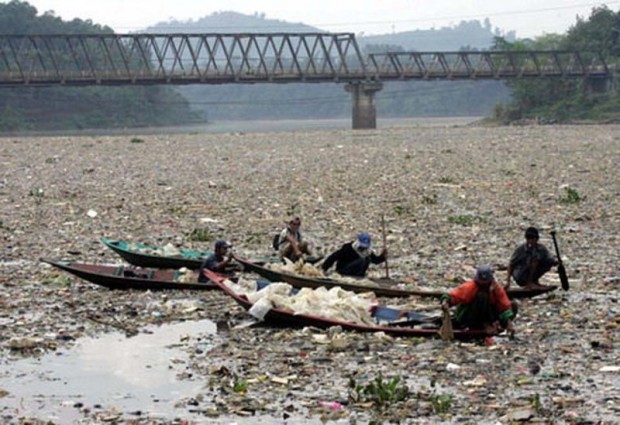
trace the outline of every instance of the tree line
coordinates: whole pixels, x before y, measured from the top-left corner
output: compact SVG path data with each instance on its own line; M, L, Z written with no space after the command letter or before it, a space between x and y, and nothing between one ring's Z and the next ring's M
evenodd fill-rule
M506 82L512 93L512 102L499 104L495 108L492 118L501 123L508 123L521 120L534 120L545 123L583 121L620 122L620 98L617 84L612 80L607 90L596 91L591 89L591 82L581 79L566 79L546 79L530 80L516 79ZM493 47L499 50L562 50L584 52L588 51L600 52L607 65L613 67L618 65L620 54L620 12L614 12L606 6L593 8L589 19L578 18L576 23L563 35L553 34L531 39L510 42L500 37L496 37Z
M0 131L51 130L97 128L113 128L180 125L204 121L199 113L191 109L187 100L171 87L163 86L154 86L94 87L20 87L0 89ZM0 34L105 34L114 33L110 27L94 24L89 20L75 19L69 22L64 21L48 11L39 16L37 9L26 2L14 0L7 3L0 3Z

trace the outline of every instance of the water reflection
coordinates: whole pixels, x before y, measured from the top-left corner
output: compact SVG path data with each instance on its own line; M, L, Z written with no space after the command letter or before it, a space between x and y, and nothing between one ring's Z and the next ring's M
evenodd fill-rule
M174 402L180 398L192 396L200 390L202 383L177 380L177 374L185 370L186 356L181 349L181 340L187 337L206 336L212 346L215 342L216 327L212 321L196 321L148 328L149 333L142 333L130 338L118 333L107 334L97 338L86 338L78 340L75 347L71 351L51 353L39 358L28 358L0 365L0 388L10 394L1 399L0 414L17 413L21 415L42 418L68 420L79 411L73 406L78 402L85 406L115 407L121 411L156 411L160 413L174 413Z

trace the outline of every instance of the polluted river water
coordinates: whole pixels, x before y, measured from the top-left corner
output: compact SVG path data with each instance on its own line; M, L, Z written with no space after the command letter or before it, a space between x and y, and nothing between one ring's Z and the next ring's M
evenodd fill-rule
M59 423L73 423L83 416L83 410L114 407L120 412L130 412L137 417L147 412L152 416L171 419L180 414L187 418L187 409L180 410L174 406L182 398L197 393L202 386L202 382L179 379L184 370L186 353L180 349L181 339L206 334L204 350L209 350L217 340L215 323L206 320L158 326L151 326L138 335L127 337L123 333L115 332L92 338L79 338L72 349L48 353L40 357L27 358L0 364L0 380L3 390L9 393L2 399L1 416L27 414Z
M620 159L620 125L516 126L493 128L477 125L432 126L424 124L365 131L334 130L204 133L66 137L9 137L0 142L0 345L0 423L12 425L127 423L134 425L181 424L177 417L195 424L256 424L269 414L271 423L318 423L323 419L362 423L375 418L377 423L510 423L522 421L559 424L586 423L617 424L620 411L620 354L619 265L620 188L616 170ZM446 289L471 276L477 264L488 263L502 270L529 225L541 229L541 243L553 247L548 231L556 229L571 288L521 302L516 323L518 342L496 338L493 344L388 339L378 335L334 334L324 331L262 328L223 329L245 313L222 293L109 291L57 272L32 259L43 258L105 264L120 260L98 240L101 236L204 250L219 236L231 242L241 254L253 258L267 254L273 232L281 228L291 212L302 215L306 236L316 242L317 252L328 254L362 230L370 231L380 250L382 238L381 216L385 213L391 276L405 276L424 289ZM88 391L69 388L69 382L50 361L67 362L92 335L107 335L114 326L141 333L151 323L177 323L184 321L212 320L223 340L208 350L209 337L200 329L197 338L182 339L182 332L154 350L166 354L170 376L181 381L182 397L174 395L175 388L136 390L124 382L101 397L99 381L91 378ZM407 399L378 406L350 389L351 378L363 390L381 378L383 383L399 378L412 391ZM153 363L143 358L136 369L155 373ZM559 285L556 270L546 274L544 284ZM22 340L32 340L34 347L13 347ZM195 234L212 236L208 241L192 240ZM377 278L384 274L380 266L370 270ZM98 351L112 353L103 343ZM167 418L154 423L154 414ZM330 411L322 405L343 407ZM144 403L130 402L140 396Z

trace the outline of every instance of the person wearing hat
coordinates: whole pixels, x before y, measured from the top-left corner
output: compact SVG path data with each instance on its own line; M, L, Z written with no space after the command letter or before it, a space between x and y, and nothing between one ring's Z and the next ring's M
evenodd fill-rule
M294 262L295 262L305 255L311 255L308 242L304 240L300 229L301 225L301 217L294 217L288 221L287 227L282 230L277 239L277 243L274 243L274 248L278 249L278 254L280 258L287 258Z
M203 262L200 268L198 280L200 282L205 282L209 279L201 272L206 269L222 274L231 275L240 268L235 264L231 264L232 257L229 253L230 244L223 240L216 240L214 247L214 253L207 257Z
M517 304L510 301L504 288L494 278L492 267L483 264L477 268L474 278L443 295L441 299L442 308L447 311L452 306L457 306L454 317L457 325L462 328L477 329L483 330L490 335L496 334L503 328L514 334L513 320L517 311Z
M539 242L539 233L537 229L533 227L528 227L525 232L525 242L516 248L511 257L508 267L505 289L509 289L512 278L520 287L531 288L535 288L540 286L539 279L554 266L559 264L558 260L552 256L548 249Z
M385 247L379 255L375 254L372 249L371 237L368 233L364 232L357 235L357 237L354 241L346 243L326 258L322 265L323 272L327 272L335 263L337 272L342 275L349 276L362 277L366 275L370 263L379 264L385 261L387 257L387 250Z

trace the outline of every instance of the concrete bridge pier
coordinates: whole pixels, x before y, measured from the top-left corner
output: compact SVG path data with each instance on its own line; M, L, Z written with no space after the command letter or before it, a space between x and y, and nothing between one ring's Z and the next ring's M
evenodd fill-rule
M376 129L376 122L375 93L381 90L384 85L380 82L356 82L352 83L348 83L344 89L352 94L352 129Z
M597 94L606 93L610 92L613 87L613 77L607 76L601 77L587 77L585 80L584 88L586 96L590 98Z

